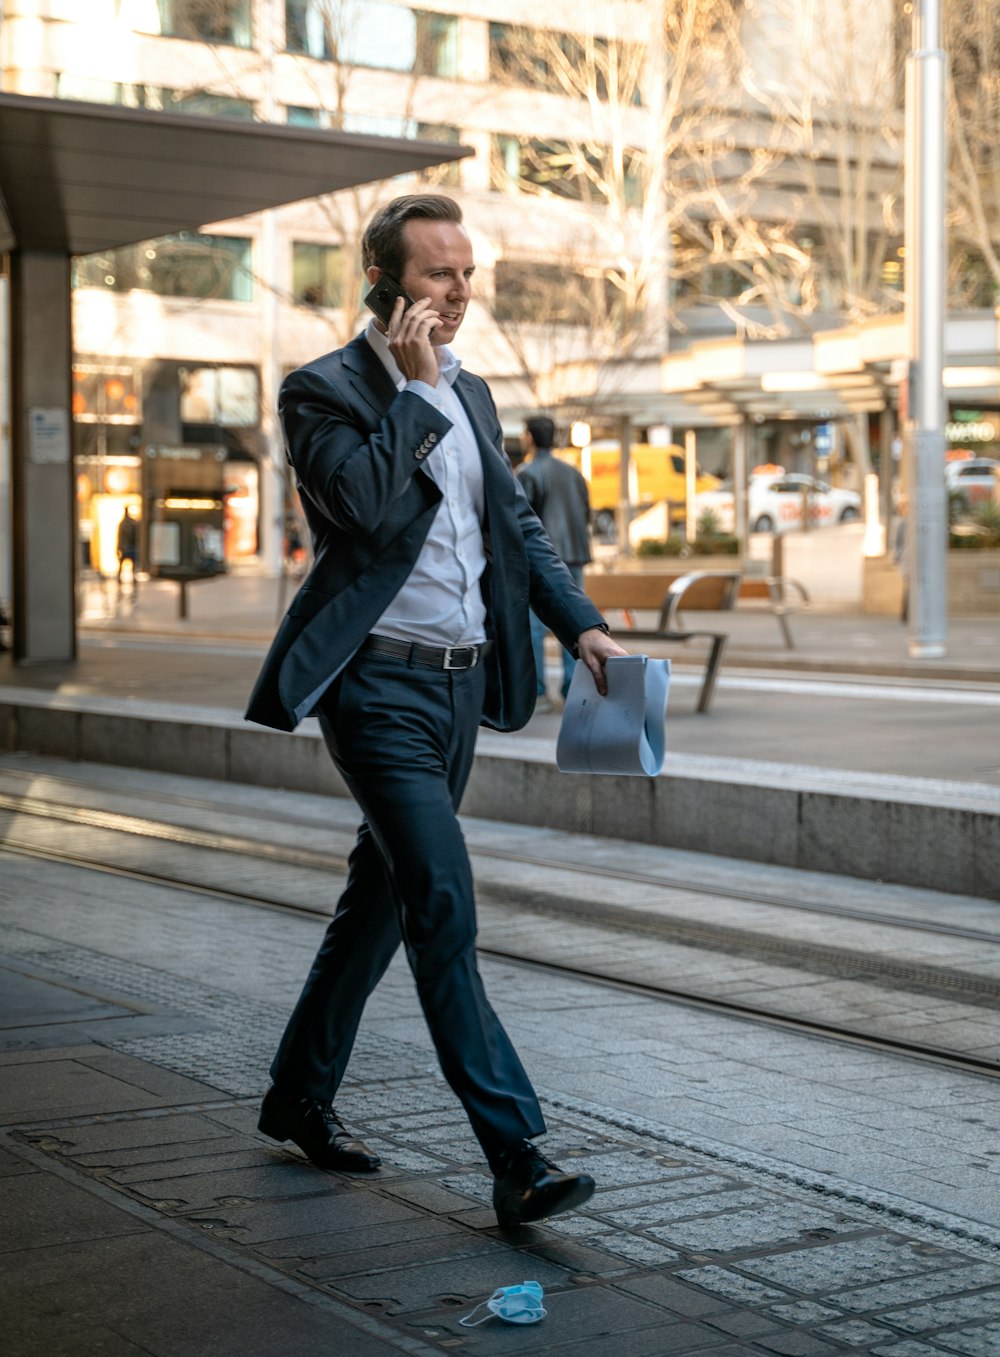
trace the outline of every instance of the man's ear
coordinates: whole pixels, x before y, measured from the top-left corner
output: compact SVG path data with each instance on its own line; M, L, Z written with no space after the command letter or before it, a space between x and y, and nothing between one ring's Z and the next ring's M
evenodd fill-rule
M365 275L369 284L373 286L383 272L378 266L371 265L365 271Z

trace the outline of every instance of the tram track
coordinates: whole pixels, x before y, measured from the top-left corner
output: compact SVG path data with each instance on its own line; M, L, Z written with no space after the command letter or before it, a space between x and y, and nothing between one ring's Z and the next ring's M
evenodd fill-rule
M836 919L987 944L1000 947L1000 926L996 932L922 918L900 917L884 912L791 898L785 895L733 888L720 883L706 884L688 877L662 872L653 873L537 855L478 845L472 851L477 858L561 871L665 890L678 890L692 895L727 899L810 915L824 915ZM84 807L64 806L42 798L0 792L0 811L29 814L222 851L231 851L277 863L339 871L346 869L346 856L324 851L266 844L243 836L203 832L188 826ZM197 798L172 796L170 801L188 808L247 817L247 807L236 807ZM329 822L269 811L267 820L301 829L311 824L318 832L329 833ZM93 790L92 784L81 782L75 785ZM142 798L142 793L129 792L130 796Z
M325 919L330 912L282 893L233 888L196 881L205 851L266 861L271 867L342 873L346 868L346 856L257 841L90 808L57 806L37 798L0 796L0 810L74 826L89 833L126 835L192 852L195 870L184 874L168 863L143 867L104 860L112 855L74 848L68 840L59 845L30 843L9 834L0 844L2 852L202 894L238 904ZM783 1012L778 1006L710 994L679 984L639 979L615 972L614 963L581 965L552 955L540 955L537 942L526 936L520 948L521 929L504 930L513 945L481 940L479 952L492 960L566 976L667 1003L676 1003L836 1041L858 1044L993 1077L1000 1077L1000 1060L892 1035L865 1032L813 1016ZM857 953L836 955L836 950L805 946L790 939L762 938L754 934L672 919L656 932L662 942L744 956L755 949L805 972L847 975L884 986L942 994L996 1010L1000 987L993 979ZM489 883L482 893L484 903L524 914L557 916L569 928L588 930L595 936L620 936L623 931L649 935L648 920L625 918L617 906L614 918L554 907L552 897ZM963 938L980 938L996 945L1000 939L971 930L941 928ZM663 885L662 878L636 872L635 881ZM570 870L563 862L544 862L549 869Z

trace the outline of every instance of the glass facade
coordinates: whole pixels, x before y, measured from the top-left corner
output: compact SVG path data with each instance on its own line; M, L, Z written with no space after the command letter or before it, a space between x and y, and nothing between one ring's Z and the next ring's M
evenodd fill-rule
M251 240L243 237L215 236L192 232L183 232L106 252L78 257L73 263L73 285L77 288L103 288L117 292L144 290L166 297L208 298L247 302L253 300L253 279L251 269Z

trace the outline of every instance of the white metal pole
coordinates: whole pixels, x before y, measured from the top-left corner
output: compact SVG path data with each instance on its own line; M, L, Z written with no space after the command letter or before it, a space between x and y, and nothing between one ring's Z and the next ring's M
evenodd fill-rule
M946 251L945 220L946 107L945 102L946 58L940 47L940 0L914 0L913 49L908 60L906 98L906 304L909 369L908 391L909 403L904 440L905 476L909 504L905 538L906 568L910 585L908 648L913 658L935 658L946 654L947 610L947 500L944 481L944 402L942 380L944 348Z

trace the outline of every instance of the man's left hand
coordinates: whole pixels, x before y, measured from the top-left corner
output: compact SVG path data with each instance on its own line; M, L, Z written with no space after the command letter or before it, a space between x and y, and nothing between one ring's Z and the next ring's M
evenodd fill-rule
M581 662L586 664L593 676L596 688L602 696L607 695L607 683L604 669L605 661L611 656L624 656L629 653L624 649L606 633L598 628L592 628L583 632L578 638L577 645Z

